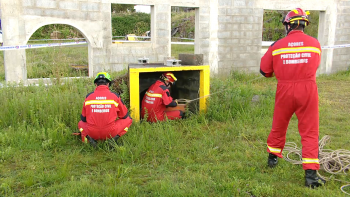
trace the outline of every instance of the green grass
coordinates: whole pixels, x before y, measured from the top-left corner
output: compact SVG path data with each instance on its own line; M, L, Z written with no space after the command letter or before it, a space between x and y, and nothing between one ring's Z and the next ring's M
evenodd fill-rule
M194 54L194 45L186 45L176 44L172 44L171 47L171 56L175 58L175 59L179 59L179 54Z
M194 114L184 120L152 124L146 122L138 123L134 122L126 135L120 138L124 145L111 150L102 143L96 151L70 134L76 131L85 95L94 89L91 79L77 79L62 85L0 88L0 107L2 111L0 118L0 196L344 196L339 188L343 183L333 180L329 181L326 187L313 190L304 187L303 171L301 165L296 165L280 160L278 167L272 170L267 167L266 139L271 129L276 80L263 78L247 83L250 79L255 79L258 75L233 72L229 77L211 78L211 93L222 91L211 96L206 114ZM350 71L328 76L319 76L318 81L320 96L320 137L331 135L331 142L325 146L331 149L350 149L349 129L350 117L348 111L350 103ZM300 146L300 138L297 128L297 119L293 117L287 132L287 141L294 142ZM332 177L343 180L349 180L349 174ZM259 95L260 101L252 104L251 98L255 95Z
M72 69L71 65L88 65L88 50L87 46L68 46L64 47L59 47L41 48L26 50L27 64L27 78L39 78L56 77L54 78L65 77L86 76L88 75L87 71L83 72L80 72Z

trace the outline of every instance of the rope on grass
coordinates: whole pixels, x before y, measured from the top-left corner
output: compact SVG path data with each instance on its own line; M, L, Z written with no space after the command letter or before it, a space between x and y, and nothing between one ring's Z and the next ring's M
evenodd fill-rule
M329 135L325 135L319 142L319 162L322 166L324 170L332 175L329 177L328 178L323 176L318 173L320 177L326 180L330 180L331 176L337 174L343 174L347 175L350 170L350 150L340 149L339 150L323 149L323 148L330 139ZM293 164L302 164L302 152L300 148L293 142L287 142L283 151L287 153L284 157L285 160ZM346 193L346 194L350 195L350 194L344 191L344 188L350 186L350 182L345 181L337 179L333 179L338 181L347 183L349 185L344 185L340 188L342 192ZM292 156L296 156L300 159L291 159Z

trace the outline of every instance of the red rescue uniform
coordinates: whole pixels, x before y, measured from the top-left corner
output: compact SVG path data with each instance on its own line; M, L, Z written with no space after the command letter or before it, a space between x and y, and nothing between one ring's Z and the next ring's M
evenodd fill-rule
M125 134L132 123L132 120L129 115L127 108L122 101L119 95L115 93L110 91L108 85L100 85L96 87L94 92L88 94L85 99L83 109L82 108L81 120L78 124L79 129L82 137L82 141L84 141L86 136L87 135L96 140L104 140L115 137L117 135L121 136Z
M320 44L317 39L307 35L298 30L293 30L284 38L277 41L272 45L261 59L260 72L266 77L272 77L274 72L278 82L276 94L272 128L267 140L267 151L282 158L282 153L286 140L286 133L289 122L294 112L298 119L298 128L301 136L302 150L302 161L304 170L308 169L317 170L320 168L318 156L319 152L319 124L318 93L316 81L316 72L320 63L321 49Z
M174 119L179 119L183 116L182 112L178 110L174 111L169 111L165 112L166 107L169 106L175 107L177 105L176 103L170 95L169 89L166 87L165 83L160 80L157 80L146 92L143 98L141 106L141 118L145 118L145 117L147 113L147 121L152 122L163 121L167 119L173 120Z

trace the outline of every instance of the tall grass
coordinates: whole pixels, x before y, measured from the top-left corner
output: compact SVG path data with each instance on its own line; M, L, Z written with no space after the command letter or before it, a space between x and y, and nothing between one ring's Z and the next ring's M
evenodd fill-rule
M26 61L27 77L28 79L35 78L52 78L71 77L88 76L88 70L77 70L72 67L75 65L83 65L88 66L88 50L87 46L65 46L63 47L52 47L46 48L26 49ZM0 82L5 80L5 76L4 57L3 51L0 51Z
M88 66L88 50L87 46L68 46L64 47L58 47L44 48L30 49L26 50L27 64L27 78L41 78L56 77L54 78L64 77L87 76L88 74L87 70L81 71L76 70L71 67L77 65L83 65Z
M0 115L0 196L339 196L343 195L339 188L343 183L333 180L329 181L325 187L314 190L303 187L303 167L280 160L278 167L272 170L267 167L266 139L271 127L276 83L274 79L255 79L257 75L234 72L229 77L211 78L211 94L206 114L192 114L187 119L153 124L145 122L133 123L127 134L120 139L124 145L111 149L102 142L96 150L82 143L70 134L76 131L85 95L94 89L91 79L77 79L62 85L0 88L0 108L4 110ZM345 72L335 75L318 77L320 95L320 136L330 135L332 140L326 148L337 149L350 149L350 140L348 136L350 117L348 111L350 103L349 72ZM287 141L295 141L300 147L300 139L297 128L297 119L293 117L287 133ZM348 180L348 175L336 175L332 178ZM251 102L253 96L259 96L259 101Z

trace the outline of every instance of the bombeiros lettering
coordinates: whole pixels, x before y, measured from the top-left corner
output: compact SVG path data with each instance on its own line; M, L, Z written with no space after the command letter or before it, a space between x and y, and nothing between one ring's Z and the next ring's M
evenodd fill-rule
M308 59L296 59L292 60L283 60L283 64L301 64L308 63Z
M108 113L109 111L109 109L92 109L92 112L95 113Z

